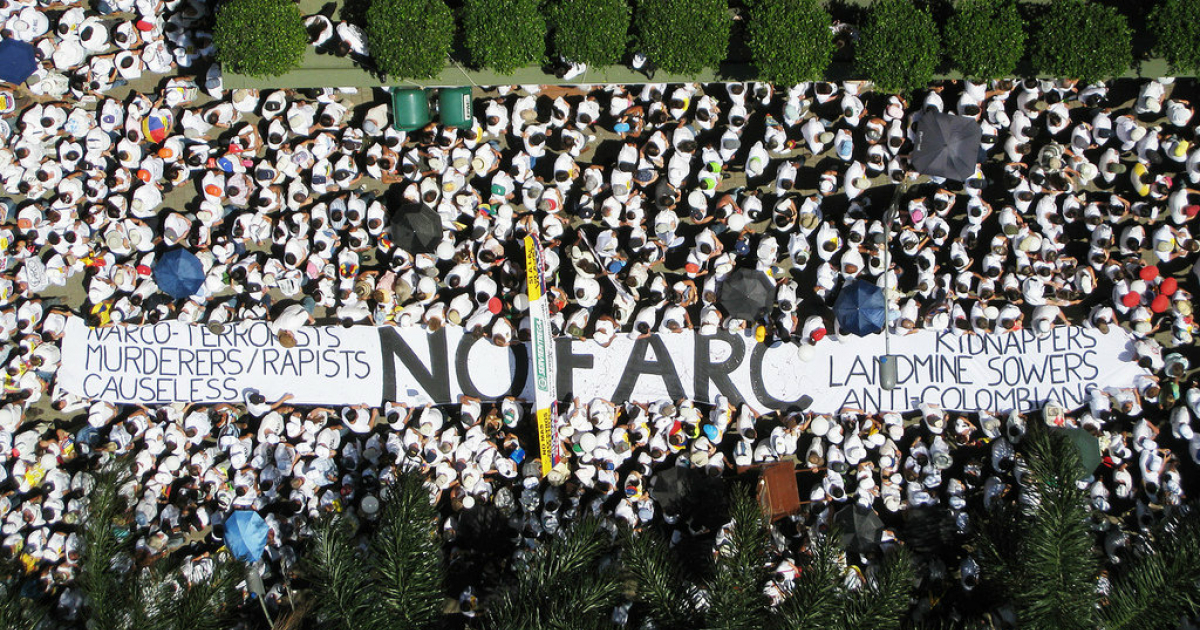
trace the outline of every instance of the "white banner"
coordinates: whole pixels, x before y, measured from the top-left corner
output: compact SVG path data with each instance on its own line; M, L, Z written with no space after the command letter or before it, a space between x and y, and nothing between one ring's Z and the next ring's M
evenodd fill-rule
M1034 410L1053 398L1070 410L1084 404L1089 387L1134 387L1137 376L1149 373L1134 362L1131 336L1117 328L1104 335L1093 329L1064 326L1041 338L1029 331L1008 334L960 335L923 331L892 339L892 353L898 356L899 386L888 392L878 386L875 358L884 351L882 336L825 338L809 361L800 360L794 344L758 344L750 337L725 334L705 336L690 332L655 335L635 340L621 335L607 349L591 341L555 340L558 393L564 398L604 398L618 402L689 398L710 403L720 394L735 402L745 402L759 412L795 408L804 395L812 398L810 409L821 413L849 409L909 411L923 401L957 411ZM63 342L63 364L58 377L68 392L117 403L216 402L241 400L248 387L273 400L290 392L297 404L381 404L385 399L415 405L457 402L461 393L494 400L511 394L533 403L535 396L526 346L498 347L449 326L433 333L420 328L377 327L311 327L300 330L295 349L279 346L265 323L237 324L218 336L203 327L172 322L149 326L88 329L80 319L70 320Z

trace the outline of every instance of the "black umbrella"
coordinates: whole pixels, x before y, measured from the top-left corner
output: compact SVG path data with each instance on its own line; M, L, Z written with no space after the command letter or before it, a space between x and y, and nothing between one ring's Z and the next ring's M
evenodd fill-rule
M655 473L652 477L649 490L650 497L657 502L665 513L676 515L680 513L685 499L689 494L690 485L690 470L679 466L674 466L668 469Z
M873 510L854 503L843 508L834 515L834 520L840 531L841 543L849 552L865 553L879 550L884 526L880 518Z
M974 119L965 117L934 112L926 112L916 124L916 142L911 158L912 167L920 173L962 181L970 177L974 172L979 159L982 135L981 127Z
M775 283L764 273L754 269L743 268L733 271L721 286L719 300L720 304L730 316L752 321L759 318L774 305L776 292Z
M409 204L399 208L393 215L389 232L394 245L410 253L433 253L442 239L443 229L440 215L434 210L421 204Z

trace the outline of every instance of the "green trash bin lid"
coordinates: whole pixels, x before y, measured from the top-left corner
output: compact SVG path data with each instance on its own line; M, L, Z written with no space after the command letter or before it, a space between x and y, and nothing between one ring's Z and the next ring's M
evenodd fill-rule
M394 130L408 132L418 130L429 124L431 118L428 98L425 91L417 88L392 88L392 101L393 125Z
M472 124L472 107L473 103L471 87L441 88L438 98L440 122L445 126L459 128L470 128Z

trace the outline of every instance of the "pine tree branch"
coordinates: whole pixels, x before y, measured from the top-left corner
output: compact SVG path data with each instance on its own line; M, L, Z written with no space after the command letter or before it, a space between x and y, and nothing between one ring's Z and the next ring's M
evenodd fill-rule
M1107 606L1102 610L1103 626L1106 630L1115 630L1175 628L1182 616L1194 617L1200 613L1200 601L1195 588L1200 579L1200 520L1194 506L1188 506L1171 517L1158 528L1152 541L1148 540L1139 546L1126 566L1114 574Z
M305 565L312 587L315 617L322 626L343 630L375 630L380 628L377 601L368 571L364 571L363 560L354 547L348 525L340 515L324 517L316 523Z
M795 580L784 601L776 610L772 625L776 630L820 630L831 627L841 616L841 568L838 562L839 550L836 544L838 536L835 530L822 535L813 536L810 543L810 557Z
M444 596L445 570L442 559L442 549L438 533L439 516L420 477L414 474L400 474L387 488L377 528L370 542L378 590L394 628L425 628L433 626L441 619Z
M1022 581L1012 589L1022 628L1065 630L1091 630L1099 624L1097 582L1100 566L1090 525L1087 496L1076 481L1082 477L1082 463L1076 447L1062 434L1043 429L1030 431L1026 438L1030 485L1026 489L1033 499L1024 507L1029 526L1022 530L1020 559L1026 567Z
M658 532L648 531L637 533L626 530L622 537L622 564L636 583L636 601L644 604L657 626L663 630L689 630L698 626L701 613L698 608L696 587L687 580L683 570L673 556L664 539Z
M109 461L95 476L95 484L81 517L81 556L77 582L87 601L86 614L89 626L95 630L126 630L134 626L133 610L134 581L130 573L133 536L128 532L127 505L119 490L130 478L130 458L121 458Z
M730 515L732 522L723 545L718 550L712 579L708 589L711 601L707 614L709 628L754 630L765 626L769 601L763 591L770 574L767 564L771 543L768 525L761 506L749 487L744 484L733 487L730 503Z
M905 547L898 547L886 557L874 575L868 575L867 583L859 590L850 594L846 601L846 607L842 616L845 630L894 630L900 627L903 616L910 606L910 596L914 588L915 572L910 552Z

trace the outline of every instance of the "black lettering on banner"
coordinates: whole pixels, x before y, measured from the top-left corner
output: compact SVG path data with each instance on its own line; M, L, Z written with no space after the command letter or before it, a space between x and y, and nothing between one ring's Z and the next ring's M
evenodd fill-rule
M99 375L94 373L89 373L84 378L82 382L83 395L88 398L95 398L99 396L99 391L93 392L92 388L89 384L92 378L101 379L103 378Z
M556 386L558 397L562 399L569 399L573 397L573 370L578 369L590 370L594 368L594 354L577 354L573 352L573 340L567 336L554 339L555 346L557 381ZM530 351L525 347L526 357Z
M468 334L462 336L456 350L455 367L460 387L464 395L484 399L492 399L499 398L505 395L519 396L522 392L528 378L529 368L528 350L525 345L516 344L508 346L508 350L512 353L514 370L513 379L505 393L496 394L487 394L480 392L472 380L469 370L469 359L470 351L480 339Z
M426 367L394 327L380 327L378 331L380 342L382 359L383 399L387 401L397 401L397 371L395 362L397 358L431 399L440 403L450 402L450 384L446 332L445 327L427 335L430 360L430 366Z
M710 382L716 385L719 392L735 405L740 405L745 402L744 398L732 382L729 375L733 373L745 358L745 343L741 337L720 329L716 334L710 336L697 333L694 337L694 351L695 365L694 382L695 400L707 402L712 401L709 390ZM730 348L730 356L722 362L712 362L712 345L714 341L727 343Z
M662 377L670 398L676 401L687 397L674 365L672 357L659 335L651 335L636 341L625 369L622 374L615 392L610 400L621 401L628 400L642 374ZM646 353L651 347L654 351L655 358L652 362L646 358Z
M355 378L363 379L370 375L371 369L370 363L365 359L366 355L366 351L355 351L354 356L355 361L363 370L355 373Z
M1096 352L1092 350L1083 351L1083 361L1085 366L1091 368L1092 374L1083 378L1089 380L1093 380L1097 378L1099 374L1099 370L1093 362Z
M92 358L96 357L98 362L100 362L100 356L103 350L103 346L98 344L96 345L86 344L85 364L83 369L88 370L93 369L92 364Z
M803 395L794 400L779 400L767 392L763 377L763 363L765 354L769 347L764 343L756 344L751 354L750 377L753 392L758 401L764 406L773 410L780 410L795 406L805 408L809 405L803 404L805 399L811 400L809 396Z

